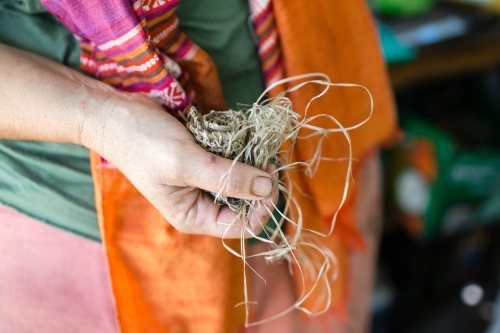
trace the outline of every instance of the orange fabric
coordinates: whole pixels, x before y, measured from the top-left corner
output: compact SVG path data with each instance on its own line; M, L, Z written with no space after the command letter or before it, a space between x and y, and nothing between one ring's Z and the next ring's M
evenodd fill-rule
M370 120L363 126L349 133L352 141L353 157L360 159L367 150L388 140L397 133L396 116L390 85L379 46L374 23L364 0L321 0L312 2L303 0L290 1L286 0L273 0L274 9L282 50L285 77L314 72L326 73L334 83L353 83L366 86L374 97L374 112ZM291 178L312 198L298 197L304 215L305 227L326 232L330 225L324 221L330 221L338 208L344 188L347 162L331 162L323 161L312 179L304 177L302 173L297 171L291 172ZM336 229L331 237L322 240L323 244L332 250L338 257L341 270L340 276L333 286L333 298L332 309L337 309L338 318L344 317L348 300L348 252L353 242L359 243L355 221L352 217L353 203L352 197L355 184L351 182L347 200L338 217ZM326 113L335 117L346 127L354 125L365 119L369 113L369 99L364 91L358 88L333 88L325 96L313 102L308 112L308 117ZM323 143L322 156L332 158L344 158L349 156L348 145L343 134L331 134ZM317 85L308 85L303 88L290 94L294 110L301 113L311 98L321 92L323 88ZM306 142L298 140L294 150L295 160L306 160L314 154L316 146L310 139ZM335 123L321 118L314 123L320 126L334 128ZM313 297L304 307L312 307L315 302ZM357 173L354 165L354 180Z
M164 219L117 170L100 165L100 157L92 155L92 169L96 187L96 200L122 332L230 332L243 324L244 315L242 307L235 309L234 305L243 300L242 262L223 248L219 239L206 236L183 235L175 231ZM313 2L302 0L273 0L283 57L285 76L316 72L327 73L334 82L344 82L365 85L373 95L375 103L374 114L366 125L350 133L353 145L353 156L359 158L370 148L390 138L396 128L393 102L373 23L364 0L317 0ZM344 185L347 163L324 161L312 179L305 178L300 171L291 171L291 177L309 197L298 197L304 216L306 227L325 232L329 229L329 222L339 205ZM339 228L322 242L336 254L341 270L340 276L335 283L332 308L342 320L347 318L346 306L348 299L348 255L354 245L361 246L352 214L352 190L348 199L337 221ZM369 111L369 99L361 89L333 88L328 94L311 105L309 116L325 113L335 116L345 126L351 126L366 118ZM342 134L332 134L323 144L322 155L331 158L348 157L348 146ZM320 87L311 85L291 94L294 110L301 113L310 98L320 92ZM305 160L314 153L315 143L298 141L293 155L296 160ZM333 123L317 120L324 127L334 127ZM228 242L234 246L239 246L237 242ZM313 299L304 306L312 306Z
M209 333L230 332L240 327L244 319L243 307L235 309L234 305L243 301L242 262L223 247L220 239L208 236L196 236L182 234L176 231L118 170L101 164L101 158L94 153L90 156L96 191L96 197L100 225L105 246L119 321L123 333L136 332L203 332ZM229 245L239 247L239 241L226 241Z

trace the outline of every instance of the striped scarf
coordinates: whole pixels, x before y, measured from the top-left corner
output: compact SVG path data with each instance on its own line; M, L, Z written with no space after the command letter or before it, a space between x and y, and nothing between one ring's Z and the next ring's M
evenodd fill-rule
M176 61L190 61L199 51L199 47L180 30L179 21L175 13L180 0L109 0L105 1L91 0L86 1L74 0L42 0L43 4L79 39L81 46L81 69L86 73L120 90L132 92L145 92L165 106L171 112L182 110L192 104L196 104L196 98L189 75ZM281 60L278 36L273 13L271 0L249 0L252 19L258 46L258 53L261 60L263 76L267 86L282 77Z

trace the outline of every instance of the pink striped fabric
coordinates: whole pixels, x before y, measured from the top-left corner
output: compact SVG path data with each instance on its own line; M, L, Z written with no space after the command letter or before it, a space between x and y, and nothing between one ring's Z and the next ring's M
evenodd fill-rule
M109 0L105 1L95 0L42 0L43 4L74 33L81 43L81 68L86 73L121 90L133 92L147 92L173 112L186 108L194 96L187 74L172 58L189 60L199 48L180 31L177 18L174 14L179 2L178 0Z
M279 38L277 29L271 0L249 0L251 15L258 42L258 49L261 62L264 79L267 86L284 77L283 76L281 58L281 52L279 44Z
M199 49L179 28L179 23L175 13L179 4L179 0L60 0L42 0L42 3L72 31L81 43L81 67L84 72L121 90L136 92L146 92L166 106L167 109L174 112L185 108L196 101L189 77L185 71L177 64L176 60L190 60ZM268 85L282 77L281 58L278 34L270 0L250 0L252 19L256 33L264 80Z

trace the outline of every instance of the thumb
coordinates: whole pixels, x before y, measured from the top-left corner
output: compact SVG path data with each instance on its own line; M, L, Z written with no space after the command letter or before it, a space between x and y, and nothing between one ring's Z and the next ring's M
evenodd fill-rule
M220 193L225 196L250 200L261 200L269 198L273 195L277 188L277 181L270 175L275 169L274 165L268 168L266 172L255 167L242 163L223 158L208 152L200 148L200 153L197 153L184 171L184 180L188 186L196 187L208 191L216 193Z

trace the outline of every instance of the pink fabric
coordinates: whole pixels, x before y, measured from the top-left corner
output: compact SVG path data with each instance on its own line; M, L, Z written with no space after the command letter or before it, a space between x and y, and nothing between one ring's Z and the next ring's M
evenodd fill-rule
M84 333L115 333L119 332L115 316L111 290L102 244L85 239L32 219L4 206L0 206L0 332L31 333L57 333L61 332Z
M184 110L195 97L188 75L173 59L191 60L199 48L180 30L175 11L179 4L179 0L42 0L43 5L57 17L81 42L81 56L80 63L82 71L121 90L132 92L147 92L175 114L180 110Z

